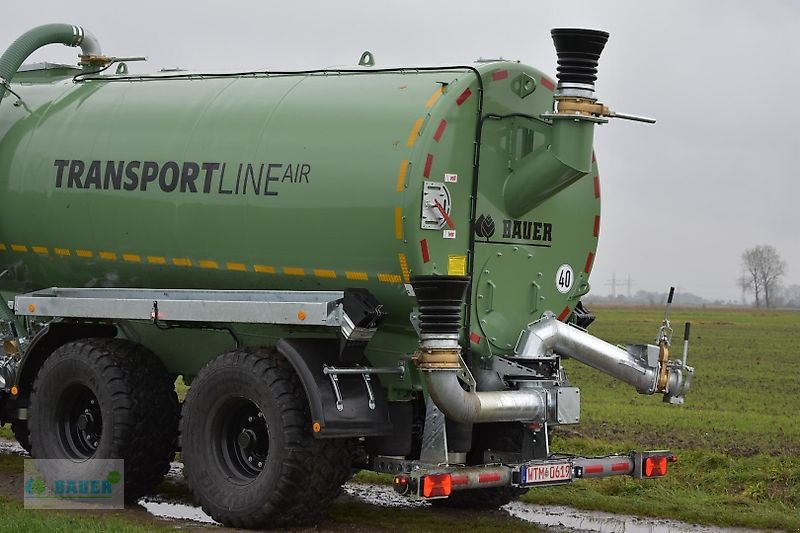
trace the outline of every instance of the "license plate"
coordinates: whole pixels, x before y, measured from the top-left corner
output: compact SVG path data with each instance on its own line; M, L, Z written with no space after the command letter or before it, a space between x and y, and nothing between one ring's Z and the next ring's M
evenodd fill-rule
M558 482L571 481L572 477L572 465L567 462L562 463L551 463L528 465L522 468L521 473L521 485L527 485L541 484Z

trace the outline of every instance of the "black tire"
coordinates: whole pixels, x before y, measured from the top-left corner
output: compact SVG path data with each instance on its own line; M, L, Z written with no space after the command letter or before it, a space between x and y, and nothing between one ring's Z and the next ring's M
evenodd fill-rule
M467 463L471 465L484 464L484 451L488 449L519 453L522 447L524 433L520 423L490 423L478 425L476 433L476 444L467 456ZM463 509L484 510L496 510L527 493L528 489L522 489L508 486L491 488L454 491L449 498L430 500L434 506Z
M252 528L301 524L317 520L341 490L341 485L350 477L354 454L354 441L346 439L316 439L312 436L310 411L303 387L289 363L271 348L245 348L220 355L206 366L192 383L184 403L182 422L182 455L185 475L194 494L206 513L226 526Z
M124 459L124 491L126 500L134 501L157 486L168 471L177 447L179 406L172 379L157 356L141 345L120 339L90 338L68 343L55 350L45 361L36 378L31 395L29 411L30 438L33 457L41 459L69 459L64 464L79 465L88 459ZM68 477L69 473L54 471L48 474L57 478Z
M24 450L30 454L31 448L28 424L26 420L16 420L11 423L11 429L17 441Z

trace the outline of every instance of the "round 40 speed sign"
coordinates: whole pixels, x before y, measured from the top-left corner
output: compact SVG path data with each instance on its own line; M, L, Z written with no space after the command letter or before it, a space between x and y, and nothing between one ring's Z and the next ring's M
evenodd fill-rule
M561 293L568 293L572 288L575 276L572 267L568 264L563 264L557 269L555 281L557 290Z

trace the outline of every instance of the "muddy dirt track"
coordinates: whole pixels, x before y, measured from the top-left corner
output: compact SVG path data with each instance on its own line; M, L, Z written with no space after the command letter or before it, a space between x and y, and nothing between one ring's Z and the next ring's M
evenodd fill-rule
M747 532L743 529L727 529L693 525L675 521L618 515L580 510L564 507L545 507L516 501L498 511L486 512L432 508L429 504L409 501L399 496L388 486L354 483L347 483L342 495L334 504L327 520L313 527L300 527L289 530L297 533L310 532L363 532L403 530L412 531L460 532L468 529L476 531L585 531L643 533L693 532L698 533ZM217 524L193 503L182 474L182 463L174 463L163 486L163 492L141 499L138 505L131 505L120 511L96 511L91 513L101 516L111 514L145 527L149 526L190 531L222 532L243 531L223 527ZM0 454L6 456L5 468L0 473L0 497L15 500L21 500L23 482L22 467L25 453L17 443L0 439Z

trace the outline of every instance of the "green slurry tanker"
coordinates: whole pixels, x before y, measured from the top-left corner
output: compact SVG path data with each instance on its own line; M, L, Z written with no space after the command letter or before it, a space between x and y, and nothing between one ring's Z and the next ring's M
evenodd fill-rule
M105 56L89 31L69 24L36 27L16 40L0 59L0 290L3 294L5 352L0 361L0 414L34 458L55 459L44 478L61 479L104 458L124 459L125 498L136 499L156 487L179 450L193 494L216 521L235 527L293 524L318 518L356 468L393 474L395 490L409 498L450 506L498 507L532 487L612 475L662 477L675 456L666 450L586 458L551 451L548 433L554 426L579 423L580 390L569 382L560 361L568 356L675 405L682 403L693 372L685 360L668 357L672 331L666 315L655 345L612 346L585 331L594 317L583 305L599 234L601 194L593 148L594 127L612 117L646 120L609 111L593 94L599 57L609 34L595 30L553 29L559 67L556 81L530 66L502 60L455 66L380 68L368 51L354 68L223 73L169 71L148 75L129 75L125 58ZM81 48L79 65L21 65L32 52L52 42ZM178 375L191 387L181 406L173 385Z

